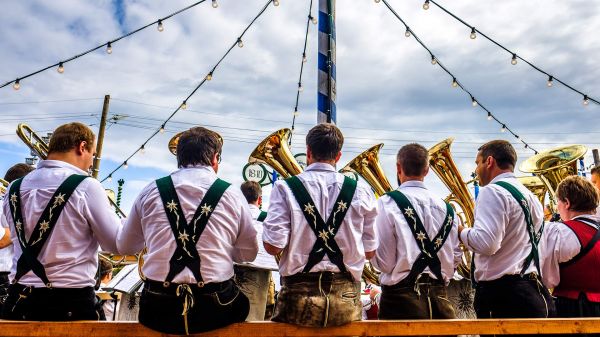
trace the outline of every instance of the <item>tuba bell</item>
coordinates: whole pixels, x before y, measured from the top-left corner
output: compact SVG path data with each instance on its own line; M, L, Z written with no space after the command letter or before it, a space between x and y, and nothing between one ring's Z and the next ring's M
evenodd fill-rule
M4 180L5 179L0 178L0 195L2 195L6 193L7 188L9 184L8 181Z
M354 158L345 166L340 171L341 173L348 172L355 172L359 175L371 186L374 191L376 196L380 197L386 193L392 191L391 186L380 164L378 157L379 152L384 144L380 143L366 150Z
M251 163L263 163L272 167L277 173L284 178L286 178L297 175L303 171L301 167L292 154L288 144L289 138L291 134L291 130L288 128L284 128L274 132L264 139L254 150L249 157L248 162Z
M429 151L429 162L430 166L451 193L445 200L451 204L456 210L456 206L460 207L460 212L456 212L464 226L472 226L474 222L474 203L466 184L470 182L465 183L460 174L452 158L450 147L454 139L448 138L433 146ZM471 253L463 247L463 258L461 263L458 267L459 273L466 278L470 278L470 269Z
M556 213L556 206L555 193L559 183L568 176L573 175L577 175L577 160L583 157L587 151L587 147L580 145L569 145L548 150L537 154L529 158L522 163L519 168L523 172L528 173L532 173L540 179L546 187L550 200L550 207L553 213Z

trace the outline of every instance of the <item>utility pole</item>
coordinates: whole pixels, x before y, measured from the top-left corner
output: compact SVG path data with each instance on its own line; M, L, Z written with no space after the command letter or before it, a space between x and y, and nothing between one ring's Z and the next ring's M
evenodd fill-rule
M598 149L593 149L592 151L593 155L594 165L596 167L600 167L600 157Z
M100 165L102 149L107 117L108 112L109 108L110 95L105 95L99 130L97 139L96 154L94 158L92 172L92 176L97 179L98 177Z
M319 0L318 26L319 30L318 45L318 98L317 103L318 107L317 120L318 123L336 123L336 106L335 102L336 98L336 69L335 65L336 57L335 9L335 0Z

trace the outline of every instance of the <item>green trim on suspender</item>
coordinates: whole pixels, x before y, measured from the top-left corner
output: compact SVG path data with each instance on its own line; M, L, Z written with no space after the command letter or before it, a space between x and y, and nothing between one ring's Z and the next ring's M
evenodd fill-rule
M396 203L408 224L417 245L421 251L412 267L407 279L414 282L421 273L428 267L429 267L439 281L443 281L443 276L441 272L441 263L437 254L447 239L452 228L454 217L454 209L446 202L446 213L443 224L432 241L429 237L423 224L415 209L408 199L402 192L396 190L387 193Z
M357 186L357 182L351 178L345 177L342 187L329 217L326 223L321 216L315 206L315 204L310 195L298 177L293 176L285 180L299 204L302 211L305 217L317 239L311 251L306 265L302 272L309 272L317 264L322 261L323 257L327 254L330 261L336 265L341 272L346 272L346 268L343 260L343 254L341 250L334 239L350 206L352 200Z
M259 222L263 222L265 220L267 216L267 212L263 211L261 211L261 212L257 218L256 220Z
M64 208L68 202L71 196L79 184L89 176L73 174L62 182L48 202L30 236L28 241L25 236L24 219L22 216L22 210L20 193L20 189L23 178L14 181L9 192L9 204L17 237L22 253L17 262L16 274L14 280L15 283L28 272L31 271L43 281L46 287L51 288L52 284L47 277L44 266L37 259L42 249L52 232Z
M532 248L524 263L521 273L523 275L533 260L539 275L541 275L541 271L539 259L538 245L544 229L544 223L543 221L539 232L536 233L528 203L524 196L516 187L509 183L504 181L499 181L494 184L502 187L510 192L510 193L521 207L524 213L525 220L527 224L527 230Z
M216 180L207 191L199 205L191 221L187 223L174 185L171 176L167 176L156 180L156 183L177 247L169 263L170 267L168 274L165 281L169 283L187 266L192 272L198 283L204 283L200 271L200 258L196 246L198 240L205 228L212 214L225 191L231 185L220 179Z

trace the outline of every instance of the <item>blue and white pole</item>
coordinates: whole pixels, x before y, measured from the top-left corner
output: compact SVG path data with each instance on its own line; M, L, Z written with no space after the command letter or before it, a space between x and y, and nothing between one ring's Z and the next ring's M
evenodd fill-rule
M336 123L336 71L335 62L336 58L335 23L335 0L319 0L319 11L318 20L319 24L318 49L318 108L317 123Z

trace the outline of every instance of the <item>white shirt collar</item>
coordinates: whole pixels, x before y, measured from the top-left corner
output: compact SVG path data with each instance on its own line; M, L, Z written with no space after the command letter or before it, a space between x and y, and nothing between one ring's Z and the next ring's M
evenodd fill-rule
M411 180L403 183L398 187L401 189L402 189L410 187L415 187L420 188L427 189L424 183L424 182L416 180Z
M189 165L185 167L180 168L172 173L175 173L188 170L200 170L205 171L208 173L210 173L216 175L216 174L212 166L205 165L201 165L197 164L199 165Z
M260 210L260 208L254 204L250 204L250 203L248 204L250 209L253 210Z
M37 167L38 169L43 168L63 168L75 171L78 174L88 175L88 172L85 171L71 164L64 161L58 160L44 160L40 161Z
M306 168L305 171L325 171L336 172L336 168L333 166L327 163L320 162L317 162L313 163Z
M507 172L500 174L493 178L490 184L492 184L500 180L510 178L514 178L516 179L514 172Z

